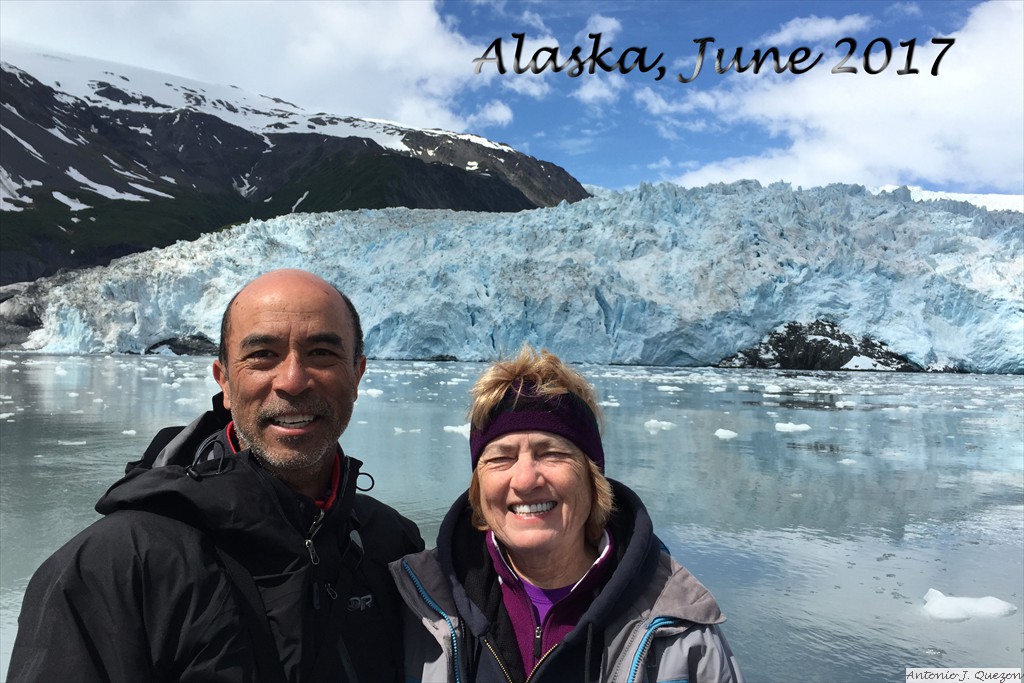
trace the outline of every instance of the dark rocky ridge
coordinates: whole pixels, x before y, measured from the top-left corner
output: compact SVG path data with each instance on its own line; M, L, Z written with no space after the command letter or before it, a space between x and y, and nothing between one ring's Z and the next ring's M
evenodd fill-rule
M919 372L925 369L888 348L885 343L867 336L858 339L840 329L835 323L827 320L817 320L810 323L789 322L770 334L758 345L744 350L717 363L715 367L728 368L753 368L799 370L885 370L905 372ZM871 363L850 363L858 359L870 359Z
M264 219L297 211L326 211L392 207L510 212L577 201L589 194L565 169L478 138L388 125L389 133L400 135L407 150L386 149L369 137L333 137L327 127L339 123L373 127L363 120L322 114L311 117L299 133L293 120L273 125L283 131L258 135L208 112L238 112L234 104L185 87L187 100L199 109L171 109L148 95L132 95L117 75L91 83L92 95L77 99L48 86L6 62L0 74L0 121L4 128L0 167L20 188L17 197L4 202L18 210L2 211L4 228L0 237L0 284L33 280L69 268L106 264L114 258L196 237L251 218ZM54 196L54 192L90 208L76 211ZM146 108L145 112L118 108L127 105Z

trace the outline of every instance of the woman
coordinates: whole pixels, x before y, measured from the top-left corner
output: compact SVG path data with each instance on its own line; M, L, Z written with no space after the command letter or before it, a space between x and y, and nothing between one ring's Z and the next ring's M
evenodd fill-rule
M525 346L516 358L492 364L472 388L470 451L473 472L469 490L456 501L441 524L436 549L410 555L390 566L409 611L405 626L406 679L430 681L742 681L742 677L718 625L725 620L709 591L666 553L653 531L648 513L636 494L620 483L606 479L595 394L585 379L550 353Z

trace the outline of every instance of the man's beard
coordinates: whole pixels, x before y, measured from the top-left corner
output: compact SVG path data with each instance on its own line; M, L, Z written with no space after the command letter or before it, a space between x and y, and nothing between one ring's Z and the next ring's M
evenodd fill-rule
M340 416L334 413L328 403L320 399L312 399L294 403L281 403L261 406L255 418L255 429L249 430L250 425L235 424L235 430L240 440L250 451L253 457L270 470L283 471L297 471L314 467L336 452L338 438L347 426L351 414ZM285 437L276 440L288 446L289 441L295 441L296 449L285 452L275 452L263 437L263 433L259 428L268 424L275 418L287 413L300 413L316 415L318 420L324 420L336 425L337 429L329 432L318 440L298 448L304 437Z

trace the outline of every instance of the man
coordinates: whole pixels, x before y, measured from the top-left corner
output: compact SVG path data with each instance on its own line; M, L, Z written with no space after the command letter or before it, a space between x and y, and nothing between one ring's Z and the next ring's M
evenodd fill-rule
M350 301L327 282L304 271L284 270L264 274L244 287L227 307L222 323L221 351L212 372L223 392L214 398L214 408L187 427L161 431L144 455L96 505L103 517L51 556L37 571L26 591L9 671L9 682L112 681L391 681L401 677L401 633L398 597L388 575L387 562L424 547L416 526L382 503L355 492L360 462L343 454L337 441L349 421L366 364L358 315Z

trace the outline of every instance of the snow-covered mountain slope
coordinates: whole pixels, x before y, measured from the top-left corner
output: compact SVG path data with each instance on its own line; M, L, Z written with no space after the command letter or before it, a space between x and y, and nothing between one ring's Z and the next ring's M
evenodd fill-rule
M0 306L8 317L36 302L42 327L31 334L25 348L60 353L143 351L162 340L193 337L216 340L220 316L230 296L251 277L275 267L304 267L325 276L351 296L361 311L369 356L402 359L453 356L463 360L489 359L529 341L580 362L695 366L712 364L758 342L783 322L828 319L855 337L870 335L921 366L983 372L1024 373L1024 214L990 211L958 201L913 202L906 190L873 195L861 187L841 185L798 191L780 183L767 187L748 181L688 190L671 185L643 186L632 192L608 192L577 203L510 214L392 209L293 215L249 224L198 240L119 259L109 266L40 281Z
M588 193L563 169L479 136L405 127L393 123L304 110L281 99L93 59L39 50L5 42L0 48L0 206L5 228L0 237L0 284L34 279L63 267L104 264L114 257L196 236L254 218L269 218L298 210L319 211L396 206L484 211L516 211L583 199Z
M313 113L280 98L251 93L234 86L213 84L123 64L35 48L26 44L6 43L1 53L7 69L16 73L27 74L61 94L58 98L70 104L85 101L105 109L148 113L174 113L186 110L212 115L250 132L262 134L289 132L307 133L310 129L334 137L358 137L372 140L384 148L409 152L414 151L404 140L405 133L414 130L438 136L459 138L509 153L516 152L511 147L473 135L459 135L438 130L414 129L394 122L329 115L323 112Z

